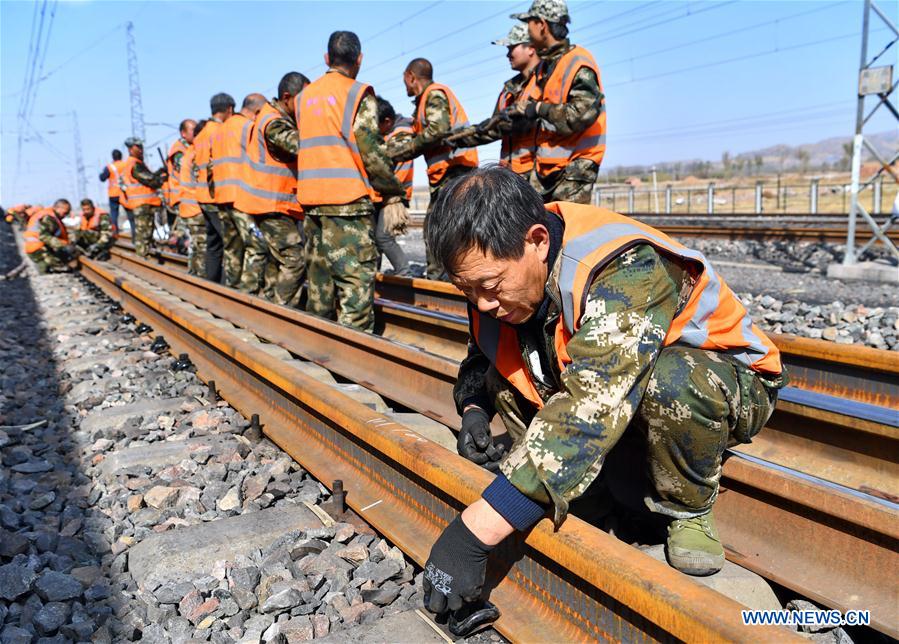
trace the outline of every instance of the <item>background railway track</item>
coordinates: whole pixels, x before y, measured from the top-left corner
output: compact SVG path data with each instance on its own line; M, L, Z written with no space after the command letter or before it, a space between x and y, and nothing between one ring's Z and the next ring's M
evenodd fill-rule
M845 608L878 606L877 613L897 599L884 572L897 566L896 506L889 501L896 478L896 427L847 413L845 409L829 410L787 400L755 443L727 462L717 512L730 558L776 582L829 606ZM449 394L457 366L451 358L352 331L186 275L178 267L178 257L159 257L176 267L143 262L118 249L114 263L128 274L176 292L215 315L256 332L269 341L451 427L458 423ZM385 333L405 342L440 337L440 346L460 351L459 339L466 331L458 316L462 303L450 285L386 277L379 280L379 314L385 321ZM863 358L841 361L830 348L778 339L786 354L820 361L808 381L827 384L825 363L854 368L860 397L872 395L864 386ZM884 361L886 388L875 395L895 401L895 367ZM813 543L830 552L854 552L855 558L843 562L820 558L807 544ZM896 623L882 622L877 627L895 634ZM389 321L392 316L403 320L402 325Z

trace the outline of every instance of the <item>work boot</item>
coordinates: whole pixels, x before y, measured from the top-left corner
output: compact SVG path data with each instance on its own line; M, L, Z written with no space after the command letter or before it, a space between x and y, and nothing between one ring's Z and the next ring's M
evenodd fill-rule
M676 519L669 525L667 541L667 557L671 566L687 574L695 576L707 576L718 572L724 564L725 556L711 512L704 515L687 519Z

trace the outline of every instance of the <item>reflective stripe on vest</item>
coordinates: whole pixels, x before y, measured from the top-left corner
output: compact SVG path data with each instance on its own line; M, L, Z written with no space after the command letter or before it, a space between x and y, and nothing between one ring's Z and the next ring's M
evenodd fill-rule
M240 113L236 113L224 122L220 129L220 135L212 139L211 165L215 192L214 199L217 204L231 204L235 201L241 176L241 166L244 161L249 134L253 121Z
M394 163L394 174L405 189L405 197L407 201L411 200L413 191L414 165L413 159L404 162ZM392 130L385 135L385 142L389 143L392 139L401 134L409 136L414 136L411 119L404 119L397 121ZM383 201L383 196L376 192L373 197L373 201L379 203Z
M134 157L129 156L121 173L120 178L120 183L122 190L121 205L125 208L131 210L143 205L160 206L162 202L156 190L141 183L133 176L133 170L138 160Z
M182 162L184 153L188 147L183 140L179 138L174 142L170 148L167 156L165 162L168 173L168 178L162 187L163 197L166 203L171 207L178 205L181 198L181 184L179 174L175 169L174 158L178 153L182 154Z
M566 349L568 341L579 330L588 292L594 278L611 260L637 245L648 244L667 255L683 259L693 267L694 285L686 305L674 318L663 342L663 347L678 343L697 348L723 352L757 372L777 374L783 370L778 349L753 322L745 308L701 253L687 248L655 229L613 212L590 206L560 202L547 204L546 209L559 215L565 225L559 280L562 312L555 330L555 348L560 372L571 362ZM483 353L503 376L538 408L543 404L523 359L515 327L483 314L469 306L472 336Z
M523 132L512 132L501 137L500 162L519 174L526 174L533 170L535 161L536 130L531 129ZM502 111L517 102L521 102L540 99L540 91L536 83L536 74L532 73L524 86L518 94L513 94L504 88L500 93L497 102L497 111Z
M423 153L426 161L429 183L434 186L444 177L448 169L455 166L478 167L478 156L475 148L463 148L453 149L448 146L433 146ZM441 91L447 97L450 109L450 129L469 126L469 122L465 111L454 94L447 86L436 83L431 83L420 96L413 124L414 133L419 134L427 127L426 114L426 105L429 94L433 91Z
M217 121L209 120L193 141L194 154L192 175L195 184L194 188L196 200L202 204L216 203L209 189L209 173L213 139L219 135L222 124Z
M281 161L270 154L265 139L265 130L271 122L282 117L276 108L267 103L258 113L252 126L249 130L234 199L234 207L242 212L253 215L260 215L274 213L286 214L295 217L301 217L301 210L296 201L296 172L293 166Z
M600 166L605 151L606 113L604 108L597 120L580 133L564 136L557 134L549 124L540 119L536 135L536 166L539 176L547 176L563 168L573 159L586 158ZM553 104L563 104L567 98L577 71L585 67L592 70L596 75L601 91L602 87L599 70L592 55L584 48L576 46L560 58L552 72L543 85L541 101ZM534 78L541 74L543 67L541 63Z
M109 176L107 180L107 188L108 198L120 198L121 196L120 177L121 171L125 164L125 160L120 160L118 161L114 161L106 166Z
M356 141L353 126L361 99L372 91L370 86L356 81L336 71L329 71L306 87L296 98L296 116L299 132L299 149L297 157L297 200L305 206L349 204L365 197L372 198L373 192Z
M24 249L27 254L31 254L44 248L45 244L40 238L40 223L43 218L47 216L53 217L57 224L57 229L54 234L54 236L68 243L68 236L66 228L53 210L49 208L45 208L37 211L30 216L24 234Z
M191 173L195 151L193 147L189 147L185 152L182 158L179 176L181 195L178 212L178 215L183 218L191 218L201 215L201 210L195 195L196 183L192 180Z

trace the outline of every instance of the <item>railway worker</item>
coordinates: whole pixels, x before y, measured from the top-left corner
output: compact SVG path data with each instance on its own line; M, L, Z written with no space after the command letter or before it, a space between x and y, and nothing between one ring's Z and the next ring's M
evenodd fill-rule
M215 186L215 202L218 207L223 246L223 280L225 285L236 289L240 284L246 244L260 241L250 235L252 223L249 216L233 206L238 191L242 166L246 152L247 141L254 119L267 100L261 93L251 93L244 98L240 111L234 113L222 124L220 135L212 140L211 165Z
M188 273L197 276L205 276L206 226L200 206L197 200L197 185L192 173L194 162L195 147L190 145L182 155L179 171L180 201L178 210L179 220L185 227L189 237L188 260ZM199 135L208 121L200 120L194 128L195 137Z
M122 194L120 203L125 209L132 224L132 240L138 256L146 257L150 253L157 214L162 204L158 191L168 176L164 167L155 172L151 172L144 163L143 158L144 153L142 140L136 137L130 137L124 142L130 153L119 175Z
M179 205L181 198L180 170L184 154L193 142L196 123L193 119L185 119L179 124L179 137L173 142L168 151L165 161L168 177L162 188L164 202L166 207L168 224L170 228L174 227L177 221Z
M119 177L121 170L125 163L122 158L122 151L115 149L111 152L112 158L112 162L106 165L99 175L100 181L106 181L109 205L109 212L114 226L118 229L118 221L121 192ZM131 229L133 234L133 222L131 222Z
M80 201L81 209L81 218L79 228L76 234L76 245L91 259L107 260L110 256L110 250L114 242L116 233L109 213L96 207L91 199L85 198Z
M305 310L321 317L332 318L337 310L338 323L364 331L372 331L374 327L373 298L378 256L374 236L374 207L372 198L377 191L384 199L384 217L403 217L404 204L405 188L395 175L385 142L379 131L377 102L372 87L356 80L362 61L361 44L357 35L348 31L335 31L329 38L325 59L328 69L324 75L307 86L296 101L299 136L297 197L305 212L304 227L306 243L308 297Z
M195 150L192 174L196 186L195 191L206 225L206 243L205 266L207 279L218 283L222 282L224 245L221 219L215 196L215 179L211 164L213 141L221 136L222 124L232 116L236 105L233 97L226 93L217 93L210 100L211 116L203 130L195 136L194 145Z
M298 134L294 114L295 97L308 85L309 79L301 73L293 71L283 75L278 85L278 96L263 104L250 131L245 159L241 169L241 180L235 200L235 208L251 217L251 235L262 242L246 246L240 288L244 292L255 294L261 292L269 301L286 306L298 306L301 285L305 275L305 252L299 223L302 219L302 209L297 202L296 155L298 148Z
M376 195L374 200L376 205L375 226L375 242L379 253L386 255L392 266L396 276L411 277L408 260L403 249L396 241L396 234L402 234L408 225L408 218L397 221L387 221L382 205L384 201L380 195ZM411 119L396 114L394 108L387 100L377 95L379 131L385 139L389 153L392 145L402 144L404 139L414 136ZM413 160L394 164L394 173L405 189L404 204L408 207L412 197L414 172ZM399 214L408 214L402 210Z
M542 60L534 74L539 98L516 102L507 112L510 116L536 128L535 179L545 202L564 201L587 204L591 202L592 191L605 150L606 114L599 69L592 55L582 47L570 44L568 37L569 14L565 0L535 0L528 11L510 17L527 22L530 40Z
M20 204L11 207L6 210L5 218L8 223L16 222L23 230L27 224L28 218L28 210L32 207L27 204Z
M492 42L507 47L507 57L512 68L517 74L504 83L491 117L479 124L454 131L447 141L454 147L473 147L501 140L501 162L519 174L530 175L534 168L535 128L525 119L512 120L505 117L506 111L516 103L535 99L539 96L533 73L541 60L530 42L527 25L520 22L511 28L507 37Z
M398 162L410 160L420 155L425 157L430 191L430 199L423 230L427 230L429 215L442 187L454 178L478 166L478 155L475 149L451 148L442 141L451 130L469 125L467 116L464 109L450 88L445 85L433 82L433 67L427 59L415 58L407 65L403 77L408 96L414 97L415 113L413 119L414 136L405 140L403 144L392 148L391 157ZM432 257L426 245L427 266L426 271L428 279L440 279L442 274Z
M686 248L659 231L622 215L592 206L562 202L546 204L524 178L496 165L479 170L448 185L435 207L429 234L435 257L469 299L471 339L453 394L463 422L458 445L463 455L480 464L491 459L489 417L498 412L513 439L512 448L499 464L499 475L476 501L449 525L433 547L425 569L426 604L435 612L453 609L480 593L488 552L512 532L527 530L547 512L557 526L564 521L571 501L581 495L596 478L609 451L627 431L646 445L648 483L644 500L650 510L668 519L667 554L669 564L690 575L709 575L719 570L725 560L711 512L718 491L723 452L730 445L747 442L762 428L785 381L777 348L752 322L742 304L700 253Z
M24 234L24 249L35 265L39 273L66 272L77 255L77 249L70 243L67 230L62 220L71 212L71 203L66 199L62 198L55 201L52 208L37 208L31 211Z

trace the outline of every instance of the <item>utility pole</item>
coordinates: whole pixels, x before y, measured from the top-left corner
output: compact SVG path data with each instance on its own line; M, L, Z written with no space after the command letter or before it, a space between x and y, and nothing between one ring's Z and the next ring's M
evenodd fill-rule
M83 158L83 154L79 127L77 117L77 112L73 110L71 114L73 126L74 138L74 154L76 175L80 198L87 198L87 183L86 172Z
M899 184L899 176L891 166L899 159L899 151L883 156L864 133L864 127L879 108L883 107L899 121L899 112L891 100L891 95L895 95L899 81L893 82L893 64L875 66L876 62L893 47L899 38L899 30L872 0L864 0L861 52L857 93L857 110L851 169L851 196L846 249L842 266L832 264L828 271L829 276L846 278L861 277L863 266L856 266L858 258L877 241L881 241L892 254L899 258L899 251L885 233L890 226L899 221L899 213L895 210L882 226L860 203L859 195L886 172ZM872 33L870 26L872 11L892 33L890 41L873 58L868 56L869 39ZM863 183L861 179L861 165L864 149L882 166L873 176ZM856 220L860 215L873 233L872 239L860 248L856 249ZM866 115L865 111L865 100L870 96L878 100ZM868 271L872 279L880 279L873 274L881 272L875 267ZM887 277L885 281L899 281L894 277Z
M145 141L145 130L136 49L136 44L133 29L133 23L129 21L126 25L127 57L129 81L130 102L132 129L132 136L138 137Z

